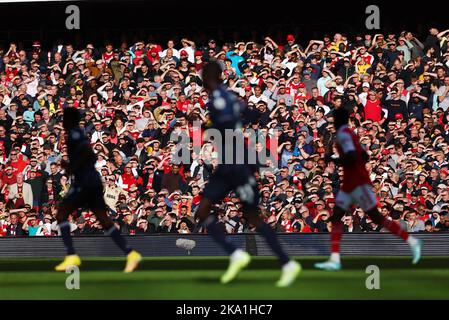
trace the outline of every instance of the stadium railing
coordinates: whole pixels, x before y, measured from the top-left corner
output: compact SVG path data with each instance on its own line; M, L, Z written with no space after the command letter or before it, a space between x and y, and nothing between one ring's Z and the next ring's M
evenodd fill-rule
M207 235L201 234L156 234L154 235L145 235L127 236L130 244L145 256L225 256L225 252ZM346 233L343 237L341 248L342 254L348 256L406 256L411 254L408 245L399 239L388 233ZM0 238L0 258L11 257L60 257L64 255L63 243L59 237L18 237L16 238ZM330 236L326 233L302 233L297 234L279 234L280 240L289 254L296 256L325 256L329 254L329 246ZM109 237L101 236L83 236L74 238L74 243L80 255L95 257L107 257L122 256L121 252L114 244ZM449 233L417 233L416 236L424 241L423 256L449 256ZM239 247L244 248L253 255L262 256L268 256L273 255L262 237L256 234L238 234L227 236ZM195 248L189 252L176 246L176 239L190 239L196 242Z

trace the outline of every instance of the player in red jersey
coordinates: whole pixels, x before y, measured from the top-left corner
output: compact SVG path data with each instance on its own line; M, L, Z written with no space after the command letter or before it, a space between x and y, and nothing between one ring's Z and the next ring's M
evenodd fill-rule
M365 164L368 159L368 155L361 145L355 133L348 127L349 115L345 109L341 108L334 111L334 125L337 132L336 137L337 148L340 158L334 158L330 155L326 155L326 161L334 161L343 167L343 181L339 192L336 198L336 204L333 214L330 219L332 224L331 237L332 246L330 259L326 262L314 264L316 268L327 270L337 270L341 269L340 255L340 244L343 228L342 219L353 203L359 205L372 220L376 224L388 229L392 233L400 237L410 245L413 256L413 264L415 264L420 260L422 241L410 235L405 231L401 229L400 225L396 222L388 219L381 215L377 208L377 198L372 188L372 184L367 170Z

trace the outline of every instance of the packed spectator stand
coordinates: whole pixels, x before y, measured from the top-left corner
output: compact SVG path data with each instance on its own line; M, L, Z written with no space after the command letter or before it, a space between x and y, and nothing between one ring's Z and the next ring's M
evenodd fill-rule
M417 39L412 32L350 35L338 33L309 41L293 34L274 40L269 37L248 42L219 42L213 39L201 44L184 38L179 43L171 40L166 43L86 43L81 48L65 42L50 48L36 40L31 47L22 47L13 42L0 53L0 236L54 236L59 232L54 218L57 204L69 190L72 178L64 172L60 162L67 160L64 131L61 116L64 108L75 107L83 114L81 123L98 158L96 166L104 180L106 202L114 219L123 234L190 233L195 229L195 213L204 187L218 162L213 143L204 135L199 153L192 151L188 162L174 162L177 142L172 136L202 134L210 125L207 104L209 96L202 86L201 71L204 64L213 59L222 64L224 84L259 115L246 128L261 131L271 143L277 142L276 161L262 164L257 179L261 195L260 210L267 222L279 232L329 232L330 226L327 221L335 204L335 195L339 188L341 169L332 162L325 163L325 154L335 152L332 111L336 108L345 108L351 113L351 124L370 157L367 164L383 215L398 221L410 232L439 232L449 230L449 149L449 30L443 31L432 28L425 39ZM245 221L239 198L233 193L213 208L228 233L254 232L254 228ZM74 235L99 235L103 233L94 213L84 207L70 217ZM358 208L354 208L344 218L345 232L383 232Z

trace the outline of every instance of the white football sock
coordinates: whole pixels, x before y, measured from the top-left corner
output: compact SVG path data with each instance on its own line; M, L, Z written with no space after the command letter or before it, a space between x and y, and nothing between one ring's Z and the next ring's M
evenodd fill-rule
M333 254L332 252L329 260L333 262L340 263L340 254L337 252L333 252Z
M411 246L413 246L417 244L417 239L415 237L411 236L409 236L407 240L407 243Z

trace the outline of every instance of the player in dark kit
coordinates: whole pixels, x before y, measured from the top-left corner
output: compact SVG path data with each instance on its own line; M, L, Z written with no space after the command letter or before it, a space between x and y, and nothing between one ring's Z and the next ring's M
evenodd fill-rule
M221 162L216 169L205 188L203 197L195 216L200 220L200 226L205 227L210 235L230 254L230 263L226 272L221 278L221 283L227 283L233 280L241 270L249 264L250 260L249 254L242 250L237 248L227 239L223 231L217 223L217 217L211 213L212 205L222 199L230 192L234 190L242 201L244 214L250 224L254 225L259 233L265 238L272 250L278 257L282 265L282 276L276 284L279 288L291 285L302 270L300 264L288 257L281 247L275 232L260 218L258 211L258 197L259 193L254 175L254 165L249 164L245 155L239 155L236 151L237 147L233 144L226 145L225 140L226 130L241 129L242 122L241 113L249 113L248 109L238 101L235 95L228 92L221 82L222 69L217 62L210 62L203 69L203 78L204 86L210 94L210 101L208 105L213 128L221 132L223 142L220 152ZM225 155L232 151L232 157L231 162Z
M68 267L81 265L81 261L79 257L75 252L70 233L70 225L67 220L68 216L78 208L83 207L87 207L92 210L106 232L127 256L127 263L124 272L127 273L134 271L141 260L141 256L138 252L131 249L123 238L111 219L107 216L107 207L104 201L103 194L103 185L99 174L95 168L96 157L82 129L79 127L80 115L78 110L74 108L65 108L63 118L63 125L67 135L67 146L69 161L62 164L68 173L74 177L74 182L71 186L66 196L59 205L56 218L59 226L67 254L63 262L55 267L55 271L65 271Z

